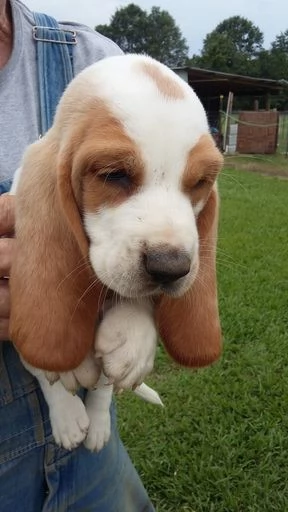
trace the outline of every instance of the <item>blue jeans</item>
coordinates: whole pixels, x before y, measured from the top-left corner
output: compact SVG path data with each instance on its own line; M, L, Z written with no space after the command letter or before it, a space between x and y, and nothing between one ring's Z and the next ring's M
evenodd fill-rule
M53 440L47 406L37 382L22 366L12 344L4 342L0 344L0 495L0 512L145 512L155 511L118 435L114 407L112 411L112 432L110 441L104 449L97 454L92 454L82 446L70 452L58 447Z

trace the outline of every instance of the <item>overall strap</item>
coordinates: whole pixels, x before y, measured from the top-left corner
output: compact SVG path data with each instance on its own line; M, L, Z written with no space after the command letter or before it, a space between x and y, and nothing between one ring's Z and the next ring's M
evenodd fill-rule
M33 35L36 45L37 67L39 92L40 110L40 136L45 134L52 125L57 105L67 85L72 79L74 74L73 65L73 46L77 44L76 33L71 30L60 29L56 20L48 15L34 12L35 25L33 28ZM0 183L0 195L9 191L13 180L9 179Z
M37 65L39 89L40 109L40 119L41 135L44 135L47 130L51 127L56 109L58 103L66 87L73 77L73 46L77 43L76 36L76 31L60 29L57 21L53 18L44 14L34 12L35 25L33 28L33 37L36 42Z

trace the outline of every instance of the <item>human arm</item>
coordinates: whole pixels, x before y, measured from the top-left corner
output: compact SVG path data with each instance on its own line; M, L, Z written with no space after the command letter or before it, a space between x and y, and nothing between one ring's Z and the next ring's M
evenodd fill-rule
M9 280L6 278L9 276L12 260L15 241L11 236L13 234L14 224L14 197L4 194L0 196L0 275L0 341L6 340L8 339L10 307L9 284Z

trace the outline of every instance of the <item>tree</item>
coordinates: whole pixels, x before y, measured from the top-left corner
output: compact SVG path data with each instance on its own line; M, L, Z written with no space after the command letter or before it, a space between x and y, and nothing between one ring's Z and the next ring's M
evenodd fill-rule
M152 7L151 12L148 13L135 4L129 4L128 6L116 10L108 25L98 25L95 29L99 32L115 41L125 53L134 53L147 54L171 67L181 66L186 64L188 57L188 47L185 39L182 35L174 20L168 12L157 7Z
M263 44L264 38L263 34L258 27L253 24L250 20L240 16L233 16L223 21L216 27L215 31L216 33L225 35L233 44L235 52L241 53L250 58L256 57Z
M287 80L288 78L288 53L286 54L279 50L275 50L271 48L270 50L264 50L260 52L257 63L257 68L259 69L258 74L260 77L273 79L278 80L282 79Z
M286 55L288 59L288 28L285 32L281 32L280 34L276 36L275 41L274 40L271 44L271 50L274 51L280 51Z
M271 44L270 50L262 50L259 55L258 62L259 72L259 76L279 80L284 79L287 83L288 77L288 28L286 31L279 34ZM276 106L281 109L288 109L288 86L280 94L276 102Z
M269 57L270 64L269 77L276 79L288 79L288 28L285 32L281 32L280 34L276 36L275 40L271 43L270 58Z
M199 66L221 71L242 74L252 74L255 60L262 48L264 37L260 29L247 19L240 16L233 16L223 21L210 33L204 38L203 48L199 57L193 57L192 63L198 62Z
M259 76L278 80L283 79L287 80L288 74L288 30L284 31L286 32L281 32L275 39L271 44L271 48L268 50L262 50L259 52L257 65L259 70Z

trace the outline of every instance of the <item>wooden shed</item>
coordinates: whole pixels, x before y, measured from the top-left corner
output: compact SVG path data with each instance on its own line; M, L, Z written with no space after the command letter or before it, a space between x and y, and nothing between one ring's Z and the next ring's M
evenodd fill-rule
M278 125L279 116L278 113L270 109L271 96L277 96L283 89L288 88L288 81L284 80L275 80L258 78L214 71L192 67L180 67L173 70L190 85L195 91L201 100L206 110L211 127L222 129L221 122L221 113L230 94L235 97L251 97L251 110L240 112L238 119L238 127L235 147L239 153L275 153L277 145ZM226 136L229 138L229 132ZM225 138L224 143L225 148Z

